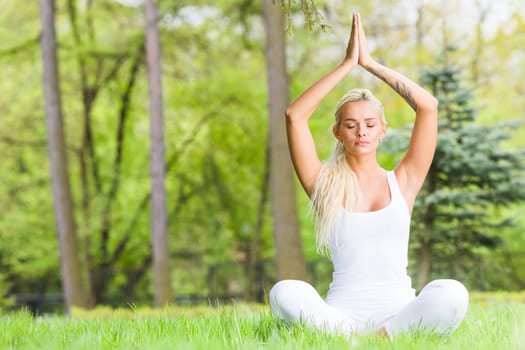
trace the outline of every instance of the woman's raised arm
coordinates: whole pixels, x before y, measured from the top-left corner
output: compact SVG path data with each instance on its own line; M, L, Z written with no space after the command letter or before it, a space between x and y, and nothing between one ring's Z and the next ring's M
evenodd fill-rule
M403 158L396 168L396 176L410 208L412 208L416 196L422 186L431 164L435 151L437 139L438 103L437 99L419 85L403 75L373 60L369 54L366 37L358 13L357 18L359 30L359 64L368 71L384 81L400 95L410 106L415 112L416 117L408 150Z
M313 138L310 130L308 126L308 121L317 107L327 94L358 64L359 54L358 29L357 22L357 14L354 12L351 34L343 61L335 68L316 82L306 90L287 108L285 112L288 142L293 164L299 179L303 187L309 196L312 194L313 188L318 175L322 167L322 163L318 157Z

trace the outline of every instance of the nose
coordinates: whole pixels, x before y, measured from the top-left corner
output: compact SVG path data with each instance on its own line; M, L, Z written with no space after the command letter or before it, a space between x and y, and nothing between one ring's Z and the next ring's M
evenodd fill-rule
M360 125L359 124L357 132L359 137L367 136L366 135L366 128Z

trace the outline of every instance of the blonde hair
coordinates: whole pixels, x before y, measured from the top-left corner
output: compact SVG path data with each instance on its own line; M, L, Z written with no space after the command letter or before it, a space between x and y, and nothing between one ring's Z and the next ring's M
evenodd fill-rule
M330 253L330 247L334 242L337 247L337 241L332 242L335 237L335 226L337 217L340 213L342 208L349 212L355 209L361 195L356 174L351 168L346 158L345 146L337 140L330 156L323 166L317 179L311 197L311 212L314 216L315 224L316 245L319 252L326 253ZM381 122L386 125L386 121L382 105L378 99L367 89L351 89L338 101L335 112L335 122L334 126L339 127L341 119L341 109L344 104L351 102L364 101L368 101L374 104L379 108L381 116Z

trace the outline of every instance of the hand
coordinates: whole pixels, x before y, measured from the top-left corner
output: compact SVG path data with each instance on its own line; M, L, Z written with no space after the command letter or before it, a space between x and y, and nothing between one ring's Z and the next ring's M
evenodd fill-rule
M358 64L362 66L363 68L367 68L373 61L368 49L367 41L365 33L361 23L360 14L356 13L357 21L359 48Z
M347 46L345 55L344 62L349 62L354 66L358 64L359 60L359 39L358 32L359 34L358 20L358 16L357 12L353 12L353 17L352 28L350 38Z

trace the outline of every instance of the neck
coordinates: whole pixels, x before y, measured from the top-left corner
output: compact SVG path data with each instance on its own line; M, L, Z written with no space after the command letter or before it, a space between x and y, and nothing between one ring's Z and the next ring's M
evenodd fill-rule
M349 164L352 169L356 174L358 178L368 178L372 176L384 171L378 163L375 154L366 155L356 156L347 155L347 160Z

